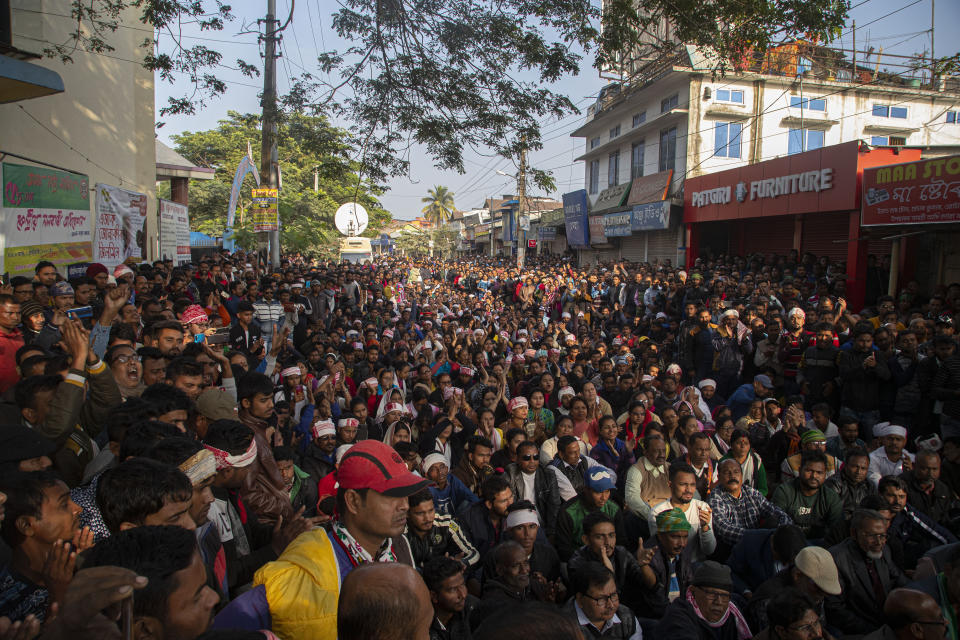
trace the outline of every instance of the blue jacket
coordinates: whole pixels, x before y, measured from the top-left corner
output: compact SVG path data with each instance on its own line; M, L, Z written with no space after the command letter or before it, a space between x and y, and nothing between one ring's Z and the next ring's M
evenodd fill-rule
M456 516L472 504L479 502L479 498L456 477L452 474L447 475L447 486L442 490L430 485L429 489L433 497L436 515L445 515Z
M756 392L752 383L746 383L738 387L728 400L727 404L731 410L733 417L735 421L747 415L751 404L756 398Z
M745 531L742 537L733 548L727 562L732 571L735 590L740 593L754 590L777 573L775 568L771 541L776 529L755 529Z

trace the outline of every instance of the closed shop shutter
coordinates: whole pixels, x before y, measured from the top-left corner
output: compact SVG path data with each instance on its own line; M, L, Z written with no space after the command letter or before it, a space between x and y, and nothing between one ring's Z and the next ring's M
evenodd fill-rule
M599 261L602 263L617 262L620 258L620 250L618 246L614 246L613 248L598 251Z
M631 262L645 262L646 244L645 233L636 233L628 237L621 238L621 259Z
M658 262L662 264L669 260L672 265L677 265L679 240L679 234L680 230L677 228L647 232L647 261L652 264Z
M803 253L811 253L818 257L825 256L833 262L842 261L846 259L848 249L849 229L849 212L830 212L824 213L805 214L803 221L801 248Z
M898 234L898 231L892 231L888 229L879 228L881 229L872 229L867 232L869 234L867 243L867 255L881 256L885 254L890 254L892 250L892 239L884 239L885 237Z
M591 249L584 249L579 251L579 265L582 267L589 267L597 264L597 258L598 252Z
M784 254L793 248L794 216L788 215L742 220L744 226L743 235L744 255L761 254Z

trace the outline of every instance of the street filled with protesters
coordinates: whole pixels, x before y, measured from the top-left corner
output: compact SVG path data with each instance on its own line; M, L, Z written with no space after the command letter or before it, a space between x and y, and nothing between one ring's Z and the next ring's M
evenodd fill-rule
M872 265L863 308L849 308L843 266L809 254L702 257L687 267L618 261L580 267L572 255L529 255L523 270L503 259L473 256L456 260L385 255L365 264L327 263L292 254L272 268L254 253L223 251L191 263L93 264L73 279L47 261L0 288L0 640L50 638L397 640L657 638L683 640L957 639L960 632L960 365L955 325L960 319L960 284L907 282L891 296L881 267Z

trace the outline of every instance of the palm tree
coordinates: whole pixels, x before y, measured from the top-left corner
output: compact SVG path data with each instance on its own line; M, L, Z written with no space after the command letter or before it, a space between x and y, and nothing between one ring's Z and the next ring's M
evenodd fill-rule
M421 199L427 205L421 210L428 221L432 223L434 227L440 227L453 216L454 208L454 194L449 191L447 187L438 185L433 188L428 190L428 196Z

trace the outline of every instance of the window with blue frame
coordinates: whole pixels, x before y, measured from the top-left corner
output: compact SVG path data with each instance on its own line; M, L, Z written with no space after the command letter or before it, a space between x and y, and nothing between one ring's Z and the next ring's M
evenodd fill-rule
M719 157L740 158L741 154L741 142L742 124L731 122L717 122L715 125L715 150L714 155Z
M797 63L797 74L799 75L803 73L812 69L812 61L806 57L800 56Z
M871 146L904 146L906 143L906 138L901 136L871 136Z
M874 104L872 107L872 115L876 117L885 117L903 119L907 119L908 111L907 107L882 105Z
M952 123L956 124L960 123L960 112L954 111L946 111L946 123Z
M663 171L675 169L677 148L677 128L673 127L669 129L661 130L660 135L658 171Z
M633 144L631 150L631 179L644 176L644 159L645 154L644 150L645 142L646 141L642 140Z
M740 104L744 104L744 91L740 90L721 89L717 89L716 94L716 101L727 102Z
M679 97L677 93L661 101L661 113L669 111L672 109L677 107L679 103Z
M825 138L825 132L821 130L801 129L790 129L788 135L788 153L790 155L821 148L824 146Z
M797 96L791 96L790 101L790 107L807 110L826 112L826 100L821 98L801 98Z

